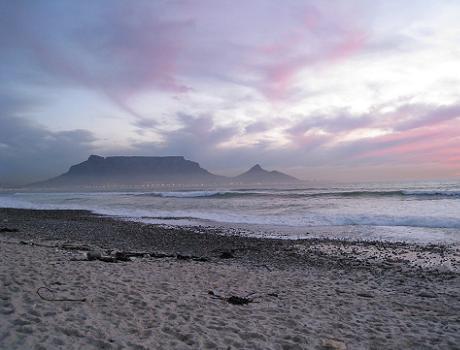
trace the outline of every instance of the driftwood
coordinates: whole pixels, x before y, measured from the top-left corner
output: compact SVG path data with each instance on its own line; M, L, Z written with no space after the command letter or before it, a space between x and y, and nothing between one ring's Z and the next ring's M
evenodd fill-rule
M176 257L179 260L191 260L201 262L205 262L209 261L209 258L200 256L187 255L177 254Z
M175 254L169 254L161 252L136 252L126 251L106 250L104 254L97 250L92 250L95 249L87 245L81 245L68 243L60 244L53 244L53 245L34 242L35 241L28 241L22 240L14 244L26 245L50 248L58 248L71 251L85 251L86 253L84 258L72 258L71 261L99 261L111 263L124 262L128 262L132 261L132 258L152 258L156 259L171 258L175 258L178 260L190 260L198 262L209 262L211 258L204 256L184 255L179 253Z
M186 255L178 253L174 254L168 254L161 252L134 252L128 251L106 250L104 254L87 245L71 244L73 243L56 244L52 245L21 240L18 244L54 248L58 248L71 251L86 251L86 256L82 259L70 259L73 261L101 261L111 263L124 262L128 262L132 261L132 258L153 258L157 259L170 258L175 258L178 260L190 260L200 262L206 262L210 261L210 258L203 256Z
M24 245L36 246L50 248L54 248L57 246L55 245L50 245L39 243L38 243L31 241L26 241L23 240L19 241L19 244Z
M178 260L190 260L200 262L207 262L210 260L208 257L188 255L176 254L169 254L157 252L140 252L118 251L108 250L105 255L98 251L90 251L86 252L86 259L73 259L73 261L99 261L111 263L124 262L130 262L134 258L153 258L157 259L170 258L175 258Z
M48 298L40 294L40 291L43 289L47 290L49 292L55 294L53 293L56 293L47 287L43 286L39 288L38 288L36 292L39 297L43 300L55 302L62 302L66 301L73 302L84 302L88 299L84 298Z

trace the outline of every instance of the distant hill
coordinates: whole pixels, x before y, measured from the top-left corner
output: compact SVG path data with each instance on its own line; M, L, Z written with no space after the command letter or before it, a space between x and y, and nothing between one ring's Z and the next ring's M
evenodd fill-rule
M231 179L236 182L247 183L283 183L294 183L300 181L299 179L278 171L268 171L264 169L258 164L251 168L247 171Z
M106 185L115 186L133 186L151 184L216 185L221 185L233 183L249 184L262 183L290 183L299 181L298 179L277 171L267 171L256 165L246 172L236 177L228 177L212 174L197 163L186 159L182 156L151 157L137 156L120 156L104 157L92 154L86 161L72 166L66 173L45 181L28 185L34 187L69 187L102 186Z

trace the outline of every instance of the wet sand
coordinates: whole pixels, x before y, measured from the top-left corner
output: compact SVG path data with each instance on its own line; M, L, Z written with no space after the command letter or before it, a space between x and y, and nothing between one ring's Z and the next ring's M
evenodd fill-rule
M460 252L458 246L371 242L356 242L320 239L294 241L246 238L202 228L191 230L166 228L96 216L84 211L41 211L0 209L0 227L19 230L0 233L0 349L322 349L460 349ZM116 263L86 260L87 252L115 256L116 251L143 253ZM252 302L245 305L234 305L224 299L231 296L248 297ZM74 301L55 301L69 298Z

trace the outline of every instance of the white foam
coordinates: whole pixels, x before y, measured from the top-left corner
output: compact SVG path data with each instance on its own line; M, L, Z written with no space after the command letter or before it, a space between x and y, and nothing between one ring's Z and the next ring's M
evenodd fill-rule
M450 190L444 190L446 191L440 190L403 190L402 193L406 195L425 196L439 196L456 197L460 197L460 191Z
M340 215L336 214L322 214L312 213L303 216L289 215L256 215L240 213L221 212L186 210L174 210L170 211L137 209L96 209L92 210L97 213L112 216L118 216L130 218L143 218L146 220L158 219L159 218L169 220L185 220L194 219L225 223L267 225L301 227L334 226L356 226L360 225L371 226L387 226L391 227L400 226L425 228L460 228L460 218L448 217L406 216L370 215L344 214Z
M157 196L168 198L186 198L207 197L211 197L213 196L225 194L231 192L229 191L184 191L180 192L176 191L177 192L157 192L145 193L146 195L151 194Z
M137 220L184 221L192 220L218 223L300 227L375 226L399 227L460 229L460 202L456 197L460 192L457 187L452 186L447 189L443 188L422 189L414 188L401 191L408 195L446 195L451 196L442 200L434 200L430 197L419 200L407 200L393 196L385 196L377 198L354 198L353 196L345 198L292 198L278 195L293 192L282 190L226 190L222 189L161 192L122 192L14 193L0 194L0 207L31 209L72 209L89 210L95 213ZM233 198L228 201L224 199L220 200L206 199L194 201L185 198L202 198L232 194L238 195L257 194L275 194L275 197L267 197L251 196L242 200ZM296 195L304 195L306 190L296 190Z

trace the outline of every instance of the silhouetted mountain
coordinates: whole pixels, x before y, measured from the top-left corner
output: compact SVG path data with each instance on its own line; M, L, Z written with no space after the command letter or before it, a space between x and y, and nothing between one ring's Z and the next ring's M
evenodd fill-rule
M200 167L198 163L188 160L181 156L152 157L134 156L121 156L103 157L95 155L91 155L88 160L70 167L69 171L52 179L30 185L34 187L74 187L97 186L131 186L163 184L202 185L223 185L233 183L246 184L269 183L292 183L300 180L277 171L267 171L256 165L246 172L236 177L228 177L216 175Z
M294 183L300 181L296 178L278 171L268 171L264 169L258 164L256 165L240 175L233 178L234 181L244 183Z
M154 157L132 156L123 156L103 157L95 155L91 155L87 160L79 164L71 166L69 171L55 178L40 183L32 184L36 186L74 186L97 185L136 185L162 183L181 183L188 184L213 183L222 182L226 177L215 175L200 167L198 163L187 160L181 156Z

